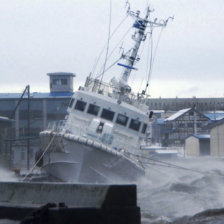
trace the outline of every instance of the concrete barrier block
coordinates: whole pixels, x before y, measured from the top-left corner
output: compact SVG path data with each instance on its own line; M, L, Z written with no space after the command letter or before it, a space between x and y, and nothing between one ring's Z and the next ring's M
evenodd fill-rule
M61 224L85 223L92 224L140 224L141 219L140 214L140 209L137 205L137 190L135 185L100 185L78 184L52 183L40 183L6 182L4 183L0 183L0 219L22 220L26 223L32 223L35 219L35 223L42 224L48 223Z

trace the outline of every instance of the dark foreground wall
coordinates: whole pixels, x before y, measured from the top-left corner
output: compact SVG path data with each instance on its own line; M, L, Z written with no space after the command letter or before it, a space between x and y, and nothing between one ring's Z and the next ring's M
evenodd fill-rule
M67 223L84 223L89 224L93 223L118 224L140 224L140 209L137 205L136 190L136 185L95 185L73 184L37 183L14 183L0 183L0 220L7 219L14 220L18 220L22 223L52 223L56 224Z

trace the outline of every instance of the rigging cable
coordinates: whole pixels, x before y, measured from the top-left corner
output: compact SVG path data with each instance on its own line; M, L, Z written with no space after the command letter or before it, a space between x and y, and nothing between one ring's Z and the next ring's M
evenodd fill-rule
M122 37L118 43L111 52L108 57L109 59L110 57L114 51L115 51L118 46L123 40L127 35L132 28L132 26L131 26ZM97 75L96 74L96 79L97 79L103 74L101 73ZM117 60L118 62L122 57L122 56ZM104 70L106 71L109 69Z
M132 25L122 37L121 39L113 49L110 53L108 57L109 59L111 56L117 48L118 46L123 40L127 35L132 28Z
M152 69L153 57L153 44L152 29L151 31L150 39L151 41L151 46L150 50L151 48L150 53L150 62L148 75L145 89L145 94L147 91L147 89L149 84L149 80L151 76ZM150 41L149 44L150 46Z
M149 65L149 56L150 42L148 44L147 59L146 70L146 74L147 73ZM138 91L139 93L142 88L142 86L144 79L142 79L142 80ZM148 33L150 33L150 35L149 39L152 38L152 31ZM151 56L152 58L152 46L151 48ZM151 58L150 59L151 62Z
M138 55L139 59L143 58L142 57L145 46L145 41L143 41L143 44L141 46L141 51ZM130 81L129 82L133 84L135 83L136 75L133 71L132 75L133 74L130 78ZM141 87L144 80L142 78L141 82L140 87L138 92L140 92ZM135 61L134 63L136 63Z
M158 47L161 37L163 29L163 26L160 31L158 39L156 45L154 53L154 56L153 53L153 42L152 33L152 29L151 32L151 43L150 62L149 71L147 79L147 81L145 89L145 93L146 93L149 85L149 81L151 77L152 71L152 70L154 63L156 55L158 48Z
M34 169L38 164L48 150L52 143L53 143L54 139L56 136L57 135L53 135L50 141L45 149L41 155L32 168L25 176L22 180L23 181L25 181L27 177L31 174L32 174L32 173Z
M91 73L94 74L95 71L98 63L107 45L105 43L105 45L99 55L94 65ZM117 26L112 33L110 37L110 40L116 32L127 18L128 16L127 14L126 16Z
M150 5L148 0L146 0L146 3L149 8L149 4Z
M110 7L109 20L109 24L108 35L107 46L106 50L105 61L103 67L103 73L102 73L100 82L99 89L100 90L101 85L102 81L106 66L107 60L109 49L110 34L111 30L111 19L112 5L112 1L110 0Z
M122 56L118 59L108 67L106 69L105 67L104 74L106 72L112 67L116 64L117 64L117 63L122 57ZM100 74L96 77L96 79L103 75L103 73Z

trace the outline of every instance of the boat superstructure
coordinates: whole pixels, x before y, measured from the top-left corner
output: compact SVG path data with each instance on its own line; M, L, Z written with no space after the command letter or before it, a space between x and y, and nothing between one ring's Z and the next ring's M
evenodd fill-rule
M149 139L150 121L151 112L142 109L147 107L144 102L145 98L145 93L134 95L131 90L131 88L128 84L128 80L131 72L134 68L135 63L139 60L138 56L138 52L141 42L146 39L146 27L166 26L168 20L157 23L156 19L153 22L148 19L151 11L148 7L145 18L140 18L140 12L133 13L129 7L127 14L135 18L134 26L134 33L132 37L134 41L134 46L126 53L121 56L125 63L117 63L124 68L120 80L113 78L108 84L102 83L102 81L88 77L84 86L74 93L68 108L68 115L64 124L58 128L49 129L40 133L42 148L42 152L41 156L43 160L42 169L48 174L61 181L76 182L91 182L95 183L110 182L136 181L136 179L144 174L144 168L138 156L140 152L141 145L147 145Z
M140 145L145 143L146 139L146 135L149 119L146 113L127 103L117 103L117 99L110 98L110 101L106 96L86 91L77 91L73 96L68 109L68 116L64 127L60 130L48 130L41 132L41 139L44 146L55 136L54 142L51 144L51 148L44 158L44 169L53 176L56 168L59 169L56 174L63 173L56 178L68 181L77 180L87 182L90 178L82 177L91 174L91 177L95 176L93 179L102 182L107 181L108 175L116 179L114 168L121 176L124 171L123 178L125 179L131 175L135 175L137 168L139 176L144 173L144 168L140 164L135 155L138 153ZM72 175L67 175L70 171L74 174L78 170L76 178ZM82 172L83 167L89 167L88 171ZM129 171L134 168L135 172ZM107 175L104 174L107 169ZM125 163L127 167L125 169ZM130 174L125 173L130 172Z

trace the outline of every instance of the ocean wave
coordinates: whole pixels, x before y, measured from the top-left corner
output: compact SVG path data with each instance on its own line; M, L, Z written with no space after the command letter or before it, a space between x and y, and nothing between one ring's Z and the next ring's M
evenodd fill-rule
M177 224L200 223L210 223L214 224L219 223L224 223L224 214L222 214L224 206L224 187L223 189L224 181L224 164L222 159L206 158L205 159L201 158L195 159L183 159L175 163L175 166L185 167L188 169L166 168L157 166L149 167L146 173L145 180L141 180L138 185L138 199L142 214L142 224L168 224L173 223Z
M209 209L196 214L196 215L189 217L186 216L175 220L175 221L169 223L172 224L209 224L223 224L224 222L224 208L219 208L221 209Z

